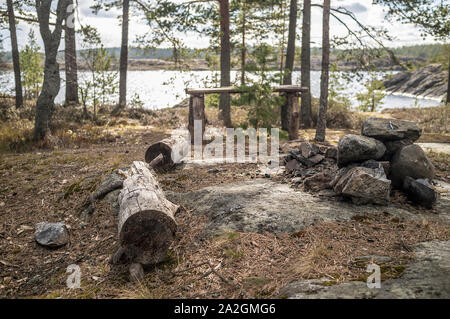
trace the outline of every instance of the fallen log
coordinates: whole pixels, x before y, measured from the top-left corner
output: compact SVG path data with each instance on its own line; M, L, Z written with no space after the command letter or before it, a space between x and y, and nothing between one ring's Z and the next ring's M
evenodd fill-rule
M154 168L168 168L173 166L177 163L188 154L189 149L189 145L187 140L181 136L176 137L172 137L164 139L158 142L151 145L147 150L145 154L145 161L148 163L152 163L159 155L163 155L163 159L157 163L152 164Z
M117 263L125 261L145 265L155 264L160 262L166 257L167 251L174 238L177 227L174 217L179 207L167 200L164 194L152 172L150 167L145 163L140 161L134 161L128 174L128 177L124 180L122 189L118 199L120 206L118 228L120 248L110 261L113 263Z

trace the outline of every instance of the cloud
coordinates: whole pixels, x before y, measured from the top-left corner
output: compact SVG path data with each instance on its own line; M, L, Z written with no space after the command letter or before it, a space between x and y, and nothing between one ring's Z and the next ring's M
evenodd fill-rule
M343 7L350 11L354 13L358 13L367 12L369 9L365 6L357 2L356 2L346 5L341 6Z

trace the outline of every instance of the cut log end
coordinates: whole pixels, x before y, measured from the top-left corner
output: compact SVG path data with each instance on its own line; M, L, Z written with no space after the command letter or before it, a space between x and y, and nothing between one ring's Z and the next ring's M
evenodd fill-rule
M157 159L159 155L163 155L163 159L155 164L153 168L171 167L182 159L188 152L188 143L185 138L181 137L171 137L160 141L150 146L147 150L145 154L145 160L148 164Z
M147 265L159 263L165 259L168 249L174 238L177 227L174 217L179 207L167 200L155 177L149 169L148 165L142 162L134 162L130 170L131 174L124 182L124 186L119 197L120 208L118 228L120 245L123 249L123 254L114 259Z
M157 211L144 211L133 215L127 219L120 231L120 240L121 244L125 249L129 259L135 262L145 264L154 264L162 261L165 257L169 247L175 237L175 232L177 227L173 219L162 213Z

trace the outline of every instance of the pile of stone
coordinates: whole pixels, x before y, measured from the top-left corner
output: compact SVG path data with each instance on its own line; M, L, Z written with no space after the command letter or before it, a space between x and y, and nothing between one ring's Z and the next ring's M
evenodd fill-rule
M330 185L335 192L351 199L356 204L372 203L377 204L388 204L391 187L403 190L413 202L431 208L437 198L437 194L431 184L434 176L434 168L419 145L413 143L421 136L422 130L414 123L409 121L371 117L366 120L362 128L362 135L349 134L342 137L338 143L337 156L337 162L339 169Z
M290 150L288 154L284 156L280 164L285 166L285 173L291 180L294 185L302 184L309 190L314 191L318 191L329 188L329 183L332 178L337 159L337 148L329 144L322 143L316 144L307 142L303 142L299 146L298 150Z

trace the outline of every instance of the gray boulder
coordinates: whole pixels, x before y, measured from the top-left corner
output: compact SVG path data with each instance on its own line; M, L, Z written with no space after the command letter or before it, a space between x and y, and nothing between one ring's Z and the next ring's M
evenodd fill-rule
M359 162L371 159L376 160L380 159L384 154L386 150L385 145L381 142L373 138L351 134L343 136L339 141L338 146L338 155L337 153L339 167L342 167L350 163Z
M435 172L433 164L429 161L421 147L415 144L414 144L403 147L395 153L391 161L390 179L391 179L395 187L401 188L406 177L409 176L415 179L426 179L433 180Z
M69 239L69 234L67 228L65 224L61 222L55 223L41 222L35 225L35 239L39 244L44 246L53 248L62 246L68 243Z
M381 118L369 117L364 123L362 127L362 135L369 137L375 138L382 141L391 141L407 139L414 141L418 139L421 135L422 131L414 122L402 120L385 118Z
M411 177L407 176L404 181L403 185L403 189L408 195L408 199L415 203L423 206L428 208L432 208L433 204L437 201L437 193L427 180L423 179L419 179L415 180Z
M389 200L390 189L391 181L386 178L382 164L379 168L375 169L364 167L354 167L346 171L335 184L333 188L336 193L351 198L353 203L358 205L371 203L375 204L384 205L388 204Z

